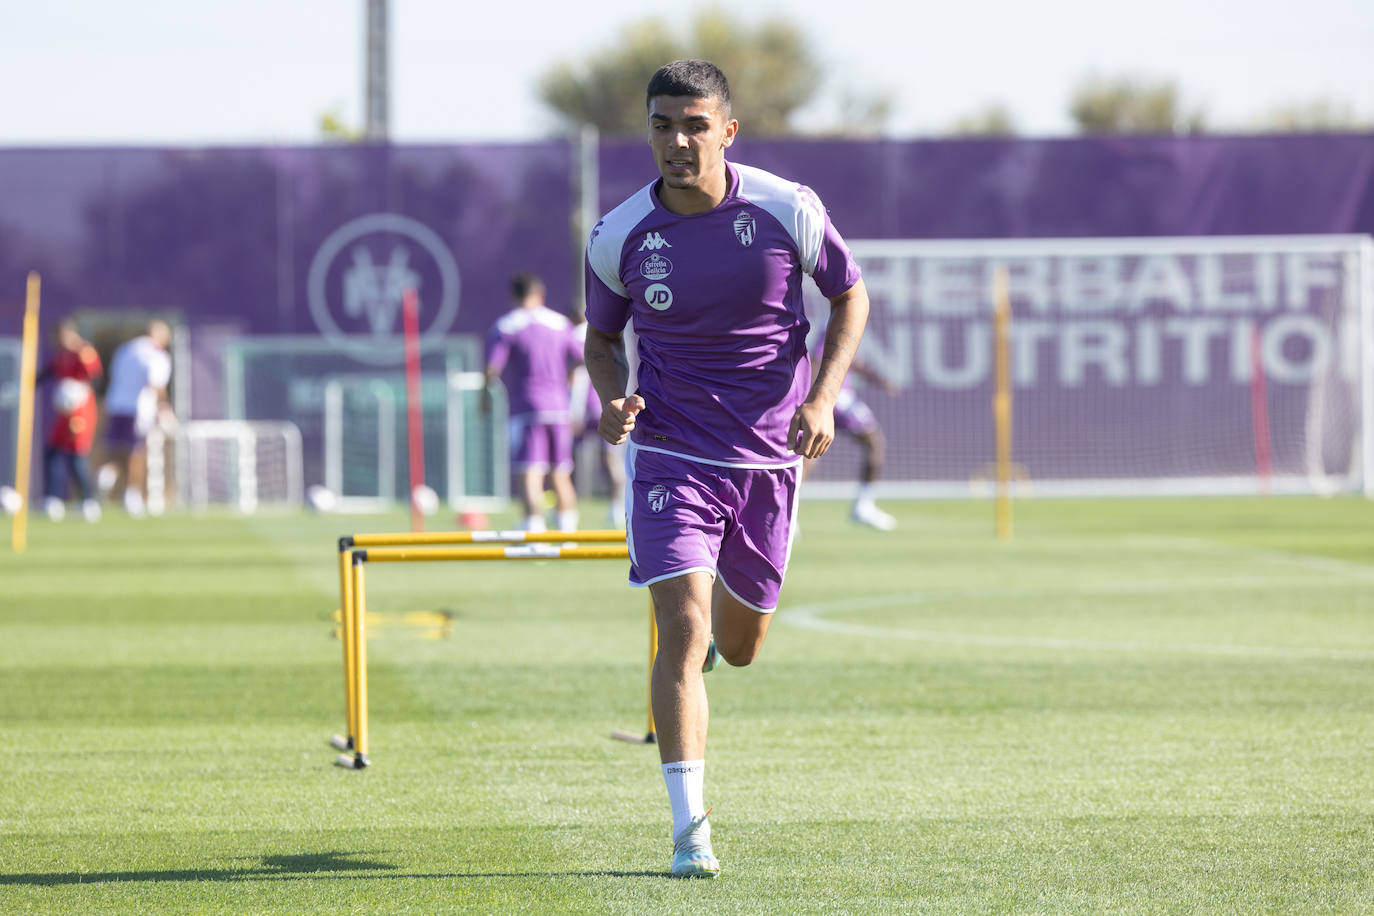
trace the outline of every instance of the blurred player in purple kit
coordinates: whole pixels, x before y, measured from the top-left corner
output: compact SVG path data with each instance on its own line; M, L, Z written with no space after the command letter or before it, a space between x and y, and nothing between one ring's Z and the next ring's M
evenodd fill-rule
M486 346L486 375L489 383L499 377L506 387L509 404L509 437L512 467L519 479L525 516L522 526L529 531L544 531L543 500L546 476L555 495L558 530L575 531L578 523L577 499L572 480L572 434L569 401L569 373L582 358L569 318L545 306L545 286L535 275L523 273L512 278L511 295L517 306L497 321L489 333Z
M896 519L876 505L873 495L873 484L879 478L885 457L885 439L876 417L871 408L851 385L847 374L835 405L835 429L855 439L862 452L860 481L851 510L851 519L882 531L890 531L896 528ZM896 394L898 389L890 380L870 367L856 356L851 362L850 373L859 376L869 383L881 387L887 394ZM804 466L804 477L810 474L815 461L807 460Z
M610 486L607 522L612 526L623 528L625 524L625 495L624 444L613 445L600 438L598 427L602 406L595 389L591 384L584 365L579 365L574 372L571 385L571 402L575 453L581 454L584 441L594 438L601 467L605 470ZM579 354L584 350L587 328L585 314L581 314L573 328Z
M652 76L646 91L650 148L660 176L599 221L588 242L586 367L603 406L598 430L609 443L627 442L627 524L631 584L650 587L660 637L650 687L663 772L673 815L672 875L712 877L719 873L702 796L708 708L703 672L714 666L716 654L732 665L747 665L759 654L779 598L795 525L801 460L823 456L834 437L834 405L865 326L869 305L857 265L815 194L800 184L724 159L740 125L732 118L728 82L718 68L702 60L667 64ZM802 275L809 275L832 305L821 363L813 378L806 343L809 326L803 305ZM631 319L638 344L638 390L628 394L623 330Z

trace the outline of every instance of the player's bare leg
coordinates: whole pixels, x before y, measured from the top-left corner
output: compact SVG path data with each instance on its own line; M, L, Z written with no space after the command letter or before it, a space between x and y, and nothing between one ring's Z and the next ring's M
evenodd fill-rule
M692 572L651 584L659 642L651 678L651 698L663 773L673 812L674 857L671 872L677 876L714 877L720 869L710 847L710 832L703 800L704 761L709 711L702 669L711 640L712 612L712 576L705 572Z
M144 488L146 480L146 449L138 448L130 451L125 462L125 478L123 496L123 504L129 515L137 518L145 515L146 507Z
M550 483L555 495L558 527L562 531L577 531L578 521L577 497L570 471L564 470L555 470L550 473Z
M762 613L740 602L717 580L714 585L712 607L712 629L715 648L726 662L733 666L747 666L760 654L773 614Z
M860 477L860 485L852 509L852 516L854 520L881 530L888 531L896 527L896 519L875 505L872 493L873 484L880 476L885 457L885 439L880 428L875 426L864 432L854 435L864 454Z
M528 531L545 531L542 504L543 500L545 472L541 469L525 469L521 475L522 497L525 513L523 528Z

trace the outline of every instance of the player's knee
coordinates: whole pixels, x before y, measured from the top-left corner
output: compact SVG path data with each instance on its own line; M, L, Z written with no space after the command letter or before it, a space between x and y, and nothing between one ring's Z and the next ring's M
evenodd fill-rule
M750 665L760 654L762 645L753 642L731 645L723 645L717 642L717 651L728 664L734 667L742 667Z

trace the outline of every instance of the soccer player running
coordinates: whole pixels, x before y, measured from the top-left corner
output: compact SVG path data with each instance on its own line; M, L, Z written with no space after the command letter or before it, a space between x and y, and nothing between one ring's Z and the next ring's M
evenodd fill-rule
M781 591L795 524L801 460L822 456L834 439L834 404L868 318L868 300L857 265L813 191L759 169L727 163L724 154L738 132L725 75L710 62L683 59L656 71L647 87L649 142L660 176L601 219L587 243L585 364L603 406L598 432L611 444L627 441L627 525L631 584L650 587L660 639L650 684L663 774L673 812L673 876L713 877L719 873L702 796L709 709L703 676L718 655L731 665L748 665L760 651ZM821 363L812 381L801 280L808 273L832 306ZM638 391L627 393L627 365L622 332L631 319L638 339Z

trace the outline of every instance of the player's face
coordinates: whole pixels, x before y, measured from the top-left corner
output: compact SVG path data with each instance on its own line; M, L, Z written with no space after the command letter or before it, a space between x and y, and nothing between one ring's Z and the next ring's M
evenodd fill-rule
M686 192L676 197L704 195L712 200L712 206L724 197L726 176L723 151L732 144L739 123L728 117L717 97L699 98L680 96L655 96L649 103L649 137L655 160L666 189L671 192Z

